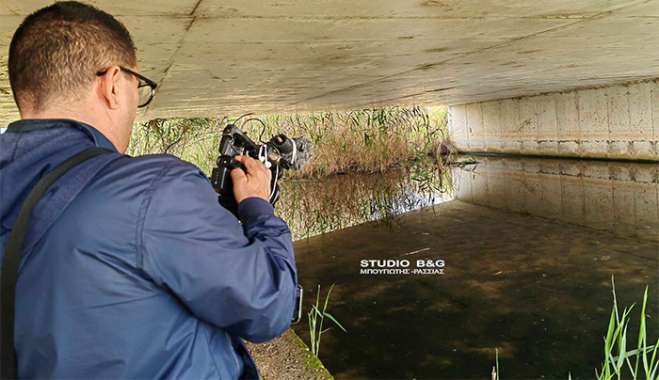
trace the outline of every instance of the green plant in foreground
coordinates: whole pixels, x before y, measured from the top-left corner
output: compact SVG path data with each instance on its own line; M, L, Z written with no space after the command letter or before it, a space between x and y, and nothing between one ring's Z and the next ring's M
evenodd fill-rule
M614 280L612 276L613 308L611 314L607 334L604 340L604 361L601 371L596 371L596 375L599 380L619 379L623 378L641 379L642 373L648 379L652 380L659 379L659 359L657 355L659 347L659 338L654 345L648 345L646 326L646 308L648 292L648 287L646 286L642 303L639 330L636 349L627 351L627 334L630 315L634 305L624 308L621 315L618 308ZM642 371L639 370L639 366L642 362ZM624 370L626 365L628 372Z
M618 307L614 279L612 275L613 307L606 336L604 340L604 361L600 372L595 370L597 380L626 379L639 380L643 378L647 380L659 380L659 337L653 345L648 345L646 322L646 311L648 292L648 287L645 288L641 310L639 330L636 349L627 351L627 334L631 311L635 305L624 308L621 315ZM492 371L492 380L499 380L498 350L495 348L496 360L496 367ZM568 379L571 379L571 373L568 373ZM643 364L640 371L639 364Z
M491 375L491 379L494 380L500 380L499 362L498 357L498 348L495 348L495 366L493 366Z
M329 328L323 329L324 318L329 318L335 325L345 332L346 330L327 310L332 290L333 290L334 284L332 284L326 294L322 310L320 308L320 284L317 288L316 301L314 305L313 304L308 314L308 318L311 350L314 355L318 357L321 339L322 334L329 330Z

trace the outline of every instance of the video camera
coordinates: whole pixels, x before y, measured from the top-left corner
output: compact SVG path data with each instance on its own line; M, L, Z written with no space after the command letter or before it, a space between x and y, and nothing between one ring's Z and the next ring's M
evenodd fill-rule
M219 155L216 162L216 167L212 170L211 182L218 195L219 203L228 210L237 216L237 205L233 193L233 187L230 175L231 170L238 168L246 169L233 158L237 155L247 155L262 162L266 167L272 171L272 177L270 203L274 206L280 197L278 181L285 169L301 170L311 157L312 146L309 141L301 137L295 138L290 138L283 134L278 134L272 137L269 141L257 143L250 139L242 129L236 126L237 121L229 124L224 128L219 147ZM265 125L260 119L251 118L244 121L240 127L251 121L259 122L265 130Z
M286 169L301 170L311 157L312 147L309 141L301 137L291 139L283 134L274 135L269 141L258 144L251 140L244 131L236 126L237 121L247 115L243 115L234 122L229 124L224 128L219 147L219 155L216 162L216 167L212 170L211 182L218 195L218 200L221 205L238 217L237 206L233 193L233 186L230 175L231 170L238 168L245 170L244 166L233 158L237 155L246 154L262 162L272 173L270 204L274 206L279 198L278 180ZM302 306L303 290L301 286L297 285L296 294L296 303L292 323L298 323L302 317ZM252 118L244 121L240 127L251 121L259 122L265 130L265 125L260 119Z

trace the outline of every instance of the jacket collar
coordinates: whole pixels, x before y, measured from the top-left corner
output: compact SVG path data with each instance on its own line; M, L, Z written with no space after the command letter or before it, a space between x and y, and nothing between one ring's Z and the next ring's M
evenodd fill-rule
M32 130L48 128L56 128L71 127L79 130L85 133L93 142L95 146L108 149L114 152L119 152L109 139L105 137L102 133L90 125L76 120L68 119L22 119L11 123L10 123L6 131L8 133L16 133L27 132Z

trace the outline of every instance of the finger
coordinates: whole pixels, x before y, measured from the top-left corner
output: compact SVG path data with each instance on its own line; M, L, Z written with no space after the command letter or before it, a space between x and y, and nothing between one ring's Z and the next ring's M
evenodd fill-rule
M250 173L254 173L256 171L254 167L250 162L257 161L251 157L247 155L237 155L235 156L234 157L234 161L240 163L244 166L243 171L244 174L249 175Z
M234 182L239 181L245 178L246 178L246 173L240 168L236 168L230 171L230 175L232 179Z
M243 161L241 162L246 166L248 174L249 173L256 173L260 171L264 171L265 170L265 166L259 161L250 157L245 156Z

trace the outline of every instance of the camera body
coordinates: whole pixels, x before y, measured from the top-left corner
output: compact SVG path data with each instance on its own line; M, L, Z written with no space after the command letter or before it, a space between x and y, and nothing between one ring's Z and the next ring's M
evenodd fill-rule
M280 195L277 183L284 170L291 169L299 170L307 163L311 156L311 144L305 138L290 138L282 134L275 135L267 142L258 144L248 137L246 133L234 124L229 124L224 128L219 147L219 154L210 179L213 186L218 195L219 203L228 210L237 216L237 206L233 193L233 186L230 174L231 170L238 168L246 169L233 158L237 155L247 155L262 162L268 168L272 171L271 192L270 203L274 206L278 200Z

